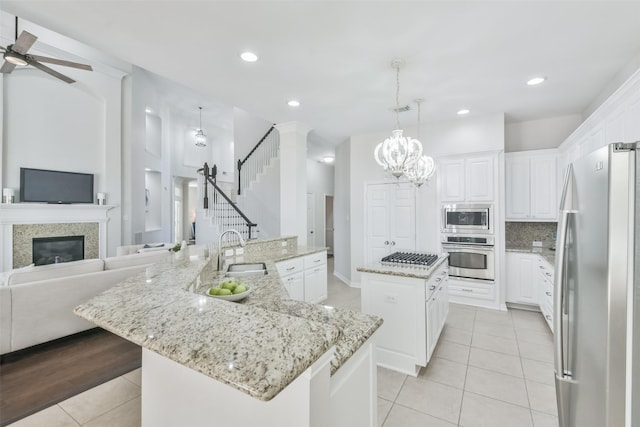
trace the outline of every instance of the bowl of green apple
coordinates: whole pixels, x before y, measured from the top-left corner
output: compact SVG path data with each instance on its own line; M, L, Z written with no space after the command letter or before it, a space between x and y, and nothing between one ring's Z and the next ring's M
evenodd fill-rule
M252 289L245 283L237 280L229 279L225 279L219 286L215 286L210 288L206 291L206 295L212 297L228 301L238 301L243 299L248 296Z

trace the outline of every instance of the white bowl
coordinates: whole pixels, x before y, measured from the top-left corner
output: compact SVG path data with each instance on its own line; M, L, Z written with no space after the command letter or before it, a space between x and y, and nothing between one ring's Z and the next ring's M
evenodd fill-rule
M243 293L227 295L213 295L209 294L209 288L205 293L206 295L210 297L216 298L228 301L238 301L243 299L247 297L251 291L251 287L247 287L247 291L243 292Z

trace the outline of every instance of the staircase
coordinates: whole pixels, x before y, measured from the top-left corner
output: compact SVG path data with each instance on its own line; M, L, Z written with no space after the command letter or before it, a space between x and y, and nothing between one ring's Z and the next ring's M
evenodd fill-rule
M217 227L218 233L230 228L238 230L245 239L266 238L279 236L280 201L279 194L279 134L273 125L258 142L244 159L238 161L238 181L236 201L222 190L216 181L217 169L215 165L210 169L206 163L200 171L199 186L206 214ZM235 243L233 239L238 239L234 234L226 234L230 242Z
M238 174L237 205L258 224L258 233L261 239L280 236L280 184L279 161L279 132L272 126L243 160L238 160Z
M198 171L202 173L199 177L200 182L198 187L202 189L203 208L205 209L207 217L211 218L212 222L216 224L219 232L229 229L234 229L240 232L243 238L247 240L256 238L255 232L257 224L251 221L224 192L216 183L217 168L215 164L211 170L206 162L203 168ZM233 234L227 234L227 242L232 243L239 243L237 236Z

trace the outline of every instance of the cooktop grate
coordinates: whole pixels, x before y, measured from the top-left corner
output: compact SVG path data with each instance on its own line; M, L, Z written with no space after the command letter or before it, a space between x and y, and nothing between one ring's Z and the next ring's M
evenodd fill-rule
M392 265L399 266L397 265L416 266L425 266L427 267L432 265L438 260L438 255L422 253L404 252L396 252L381 259L381 263L384 265Z

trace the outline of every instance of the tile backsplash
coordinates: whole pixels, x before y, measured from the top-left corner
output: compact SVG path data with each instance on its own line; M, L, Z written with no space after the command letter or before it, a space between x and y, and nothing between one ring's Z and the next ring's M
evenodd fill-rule
M548 247L555 246L555 237L557 226L557 222L506 222L505 233L506 246L531 246L533 241L541 241L544 247Z

